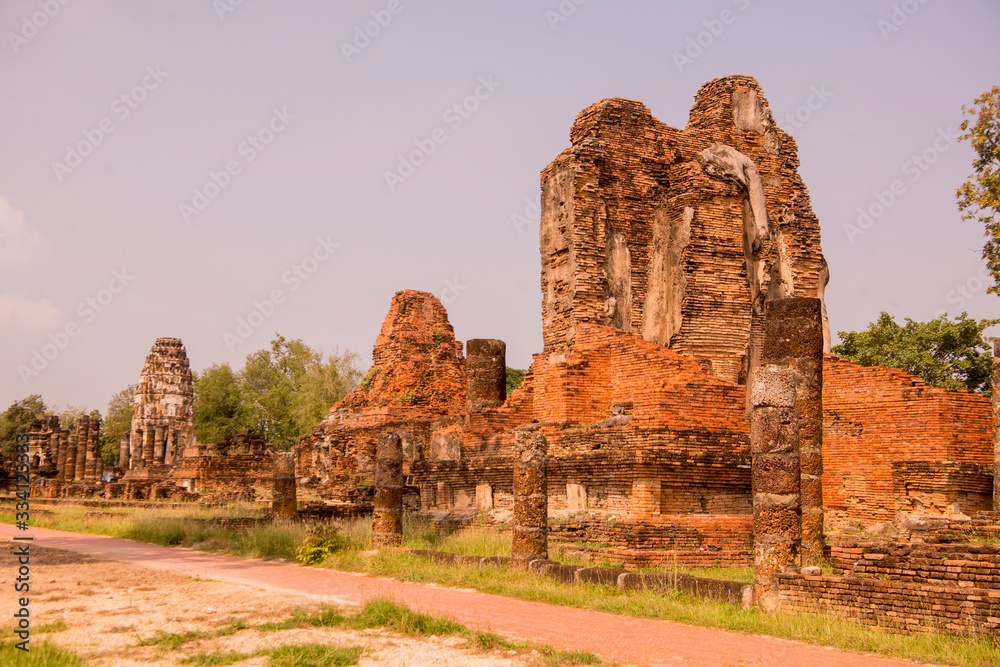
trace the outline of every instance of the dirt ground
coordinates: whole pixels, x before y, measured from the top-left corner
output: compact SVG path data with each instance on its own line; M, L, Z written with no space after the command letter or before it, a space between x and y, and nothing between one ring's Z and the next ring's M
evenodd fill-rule
M255 629L244 629L229 635L187 642L178 649L161 645L139 646L140 642L161 633L212 632L240 621L249 626L289 618L295 608L309 612L318 608L318 603L305 598L262 591L250 587L186 577L129 564L94 558L31 544L31 587L32 643L47 641L75 652L97 667L179 665L182 658L204 653L227 652L253 653L257 650L291 644L317 643L366 648L359 665L511 667L536 664L535 656L499 651L484 653L472 648L464 638L453 636L416 639L381 630L345 630L314 627L263 632ZM17 569L12 541L0 540L0 583L3 587L4 616L13 611L17 594L12 588ZM233 664L243 667L267 665L269 659L265 655ZM66 629L42 633L38 631L61 621ZM3 637L12 636L7 622Z

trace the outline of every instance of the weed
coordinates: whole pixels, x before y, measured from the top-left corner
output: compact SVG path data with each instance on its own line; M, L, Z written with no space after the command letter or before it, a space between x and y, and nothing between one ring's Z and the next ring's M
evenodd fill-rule
M0 645L0 664L9 667L82 667L87 663L73 652L60 648L46 642L31 642L29 651L24 651L15 647L15 641L2 641Z

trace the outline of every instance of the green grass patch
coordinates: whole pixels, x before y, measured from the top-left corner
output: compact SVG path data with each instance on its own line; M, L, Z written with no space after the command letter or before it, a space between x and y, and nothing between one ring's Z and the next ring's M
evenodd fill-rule
M178 633L166 633L162 631L158 631L156 635L142 639L138 643L139 646L163 646L170 649L178 649L190 642L209 638L214 635L205 631L195 630Z
M37 634L54 633L61 632L69 628L63 619L59 619L53 622L37 625L32 628L32 632Z
M267 651L272 667L311 667L344 666L356 664L364 650L362 647L342 647L317 644L306 644L304 645L289 645Z
M28 652L17 649L14 641L1 641L0 646L0 665L7 667L83 667L88 663L73 652L55 646L46 642L30 642Z
M264 649L254 653L224 652L203 653L180 660L181 664L192 664L207 667L215 667L229 665L255 657L268 656L271 667L318 667L355 665L364 651L362 647L350 646L344 647L320 644L304 644L302 645L288 645L270 649Z
M402 634L421 636L462 634L468 630L463 625L447 619L417 612L386 598L374 598L366 603L360 612L345 619L348 627L359 629L381 627Z

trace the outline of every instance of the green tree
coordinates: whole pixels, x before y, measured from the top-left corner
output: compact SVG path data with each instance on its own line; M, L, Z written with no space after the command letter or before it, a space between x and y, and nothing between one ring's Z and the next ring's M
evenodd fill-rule
M120 451L120 440L122 435L131 432L131 422L134 410L134 396L138 385L130 384L124 389L115 394L109 401L101 435L101 457L106 465L113 466L118 464Z
M75 432L77 423L82 416L88 413L85 407L67 406L57 413L59 417L61 427L71 432Z
M227 362L213 365L194 375L194 433L197 440L203 443L216 443L234 434L246 431L239 379Z
M974 174L955 192L963 219L979 221L985 225L986 242L982 253L995 284L986 290L1000 296L1000 86L994 86L991 90L977 97L972 107L962 107L962 112L971 117L963 120L960 128L965 132L958 140L969 140L977 156L973 162Z
M992 366L991 347L983 336L983 330L999 323L1000 319L973 320L964 313L952 321L945 315L927 322L915 322L907 317L905 326L900 326L889 313L882 312L878 321L870 324L867 330L860 332L837 332L843 342L831 348L835 354L866 366L885 366L904 369L922 378L933 386L954 389L965 389L989 396L991 392L990 378Z
M47 414L47 408L40 395L34 394L14 402L0 415L0 460L9 461L16 445L16 439L19 434L28 432L33 421L40 419Z
M510 396L513 391L521 386L523 382L525 374L524 370L515 369L510 367L506 367L506 395Z
M356 366L357 357L352 353L332 354L324 360L321 354L298 339L288 340L278 334L269 348L249 354L239 375L240 394L245 417L243 421L250 430L265 435L266 439L278 449L287 450L302 437L310 433L312 427L321 420L330 406L358 385L361 373Z

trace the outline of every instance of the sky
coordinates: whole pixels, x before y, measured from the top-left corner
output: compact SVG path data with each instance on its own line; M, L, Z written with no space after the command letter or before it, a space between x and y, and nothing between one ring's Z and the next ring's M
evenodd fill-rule
M195 371L226 361L235 368L279 333L326 352L354 351L364 369L394 292L403 289L429 290L442 299L458 337L506 340L508 365L525 369L542 346L537 221L540 171L566 147L575 114L604 97L642 100L659 120L683 128L698 87L719 75L743 74L757 77L779 126L794 136L832 275L826 299L833 331L862 330L883 312L924 322L941 314L1000 317L1000 298L986 293L983 225L961 219L954 192L972 171L973 150L957 138L963 107L1000 82L1000 4L992 0L875 0L814 3L743 0L697 2L621 0L280 2L257 0L3 0L0 14L0 406L39 393L50 407L105 408L111 396L137 380L145 357L157 336L181 337Z

